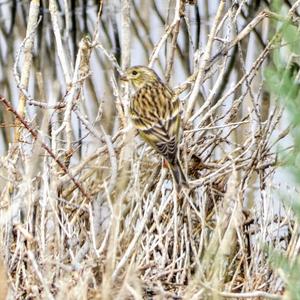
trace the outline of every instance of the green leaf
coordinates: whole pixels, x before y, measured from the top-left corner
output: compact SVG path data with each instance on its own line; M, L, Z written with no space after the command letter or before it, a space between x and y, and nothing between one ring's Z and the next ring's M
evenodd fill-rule
M283 38L288 44L290 51L298 55L300 54L300 35L298 29L294 25L287 23L285 23L282 29Z

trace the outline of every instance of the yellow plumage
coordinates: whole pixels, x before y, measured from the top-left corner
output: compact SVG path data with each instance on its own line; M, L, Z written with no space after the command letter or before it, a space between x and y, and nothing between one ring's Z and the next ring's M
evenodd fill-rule
M162 82L158 75L150 68L142 66L137 66L127 69L121 79L129 81L134 87L137 90L131 99L130 104L129 113L133 123L142 138L158 152L162 156L168 161L171 170L174 178L179 188L183 185L188 186L187 181L179 162L177 155L178 150L177 148L179 136L180 122L180 105L179 100L168 86Z

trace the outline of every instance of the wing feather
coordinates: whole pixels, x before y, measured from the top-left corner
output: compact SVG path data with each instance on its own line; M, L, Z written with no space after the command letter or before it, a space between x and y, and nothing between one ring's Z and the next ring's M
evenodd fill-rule
M178 98L174 96L174 93L165 85L161 82L159 82L146 85L138 90L131 100L130 111L129 111L132 121L139 132L142 138L160 153L164 157L169 161L173 161L176 160L177 153L178 133L180 125L180 107Z

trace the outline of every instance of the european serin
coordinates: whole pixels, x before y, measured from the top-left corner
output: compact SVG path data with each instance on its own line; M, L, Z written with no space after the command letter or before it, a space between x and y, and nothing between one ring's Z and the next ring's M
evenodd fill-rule
M142 138L160 154L167 160L169 166L176 184L179 189L183 186L189 186L177 156L180 125L180 105L179 100L174 93L159 77L152 69L144 66L135 66L127 69L121 79L130 82L136 90L135 94L131 97L129 114L135 127Z

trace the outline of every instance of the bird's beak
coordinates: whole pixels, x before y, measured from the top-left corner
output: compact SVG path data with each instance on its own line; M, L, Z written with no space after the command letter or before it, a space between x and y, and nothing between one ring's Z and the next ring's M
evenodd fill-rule
M120 76L120 80L123 81L128 81L128 79L126 75L124 74Z

